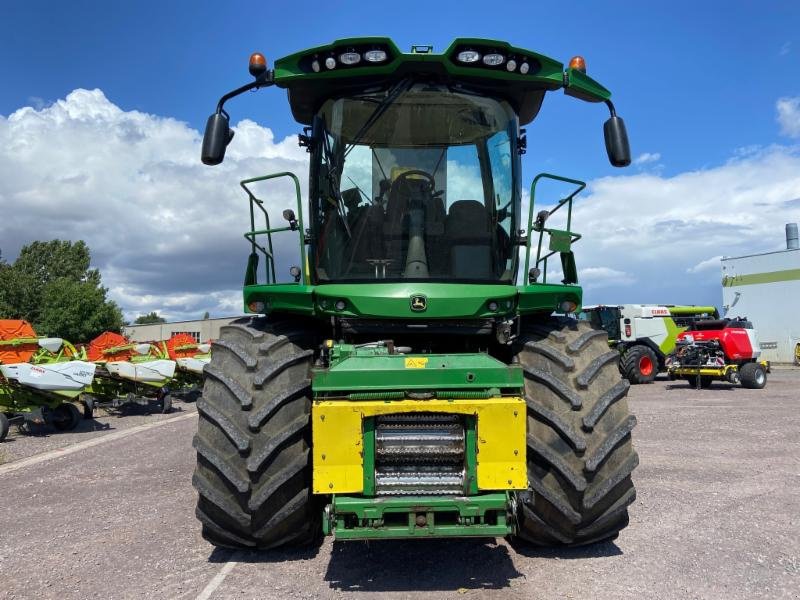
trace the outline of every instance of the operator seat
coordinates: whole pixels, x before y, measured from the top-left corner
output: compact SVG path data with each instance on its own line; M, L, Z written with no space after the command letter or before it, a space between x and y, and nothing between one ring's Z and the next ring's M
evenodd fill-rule
M385 220L383 226L386 248L386 258L393 260L389 270L396 273L403 271L408 247L409 225L409 194L416 192L408 188L408 185L397 185L393 183L388 195ZM442 273L446 271L446 258L441 251L444 231L445 212L443 200L440 196L431 196L425 203L425 246L429 272L431 276Z
M453 278L460 279L491 279L493 275L491 219L484 204L476 200L458 200L451 205L445 221L445 236L450 253L450 273Z

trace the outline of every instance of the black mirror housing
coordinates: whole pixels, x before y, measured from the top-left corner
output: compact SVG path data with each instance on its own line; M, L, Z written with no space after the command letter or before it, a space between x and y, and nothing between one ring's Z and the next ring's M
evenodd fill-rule
M233 138L234 133L229 129L229 120L227 116L224 112L216 112L208 118L204 135L201 154L201 159L204 165L217 165L223 162L227 146Z
M606 149L610 163L615 167L624 167L631 164L631 158L629 142L623 118L613 115L604 123L604 134Z

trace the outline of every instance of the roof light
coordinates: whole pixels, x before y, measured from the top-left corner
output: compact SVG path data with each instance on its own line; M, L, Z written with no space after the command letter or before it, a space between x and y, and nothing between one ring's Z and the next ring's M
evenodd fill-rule
M329 57L325 59L325 64L326 68L333 70L336 66L336 62L335 58L331 57Z
M519 70L519 72L524 75L525 73L526 75L529 71L530 67L529 63L525 62L524 62L520 65Z
M258 77L265 73L267 69L267 63L265 57L260 53L256 52L251 55L249 61L249 70L250 74L254 77Z
M516 70L517 64L515 60L514 59L510 59L506 64L506 69L510 72L512 72Z
M569 63L569 68L577 70L583 73L586 73L586 62L582 56L574 56Z
M474 50L465 50L458 53L456 58L459 62L466 63L474 63L480 60L481 56L479 52Z
M376 63L383 62L387 60L387 53L383 50L376 49L364 52L364 59L368 62Z
M361 56L359 53L350 51L351 52L346 52L339 55L339 61L346 65L355 65L361 61Z
M502 54L496 53L490 53L483 56L483 63L489 66L497 66L501 65L505 62L505 58Z

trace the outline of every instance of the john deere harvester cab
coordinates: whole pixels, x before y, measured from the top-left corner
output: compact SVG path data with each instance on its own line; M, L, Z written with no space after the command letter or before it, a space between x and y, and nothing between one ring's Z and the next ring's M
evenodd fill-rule
M613 537L627 524L627 507L636 497L630 476L638 461L630 436L635 420L627 408L628 383L621 379L605 332L569 316L582 304L573 245L581 237L571 229L573 202L584 182L545 173L532 180L529 210L522 212L521 158L526 148L525 126L536 117L546 93L561 90L580 100L605 104L612 112L604 127L608 156L615 167L630 164L627 135L604 87L586 75L584 60L576 56L566 70L559 61L497 41L459 38L441 55L421 45L404 54L387 37L340 40L279 59L271 71L260 53L250 57L254 81L222 97L208 122L201 155L205 164L220 164L233 135L224 102L247 90L275 86L286 89L293 116L304 127L298 141L310 152L309 198L304 211L297 176L284 172L242 181L250 206L249 256L244 276L244 306L253 315L223 328L207 368L196 439L197 465L193 481L199 493L197 512L206 539L220 546L261 548L312 542L324 533L347 539L516 535L538 545L581 544ZM269 200L256 193L255 184L286 177L295 185L297 204L282 211L286 224L271 225ZM297 265L274 255L277 235L297 236ZM537 186L550 179L569 189L544 209L537 197ZM290 283L277 283L285 269Z

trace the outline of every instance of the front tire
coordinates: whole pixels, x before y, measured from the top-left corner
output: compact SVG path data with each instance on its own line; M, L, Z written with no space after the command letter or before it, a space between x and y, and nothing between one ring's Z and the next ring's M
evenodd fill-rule
M629 413L626 398L630 383L620 378L617 365L618 353L608 348L606 332L594 329L587 323L563 318L532 327L521 336L518 358L524 370L528 421L527 450L529 490L518 497L518 536L526 541L541 546L582 545L615 537L628 523L627 507L636 499L631 473L638 464L638 457L632 446L631 433L637 419Z
M767 375L766 371L762 365L758 363L745 363L739 370L740 382L743 387L749 389L762 389L765 387L767 380Z
M197 464L192 481L199 494L196 514L202 525L202 536L214 545L232 548L271 548L287 544L300 545L312 543L321 535L321 509L312 495L310 437L311 388L310 372L316 340L313 331L294 321L271 321L261 318L244 318L222 328L220 338L213 345L212 361L205 369L205 387L197 405L199 416L198 430L193 443L197 453Z
M644 384L654 381L659 369L659 363L657 354L648 346L637 344L626 349L620 359L620 370L624 376L632 384Z

